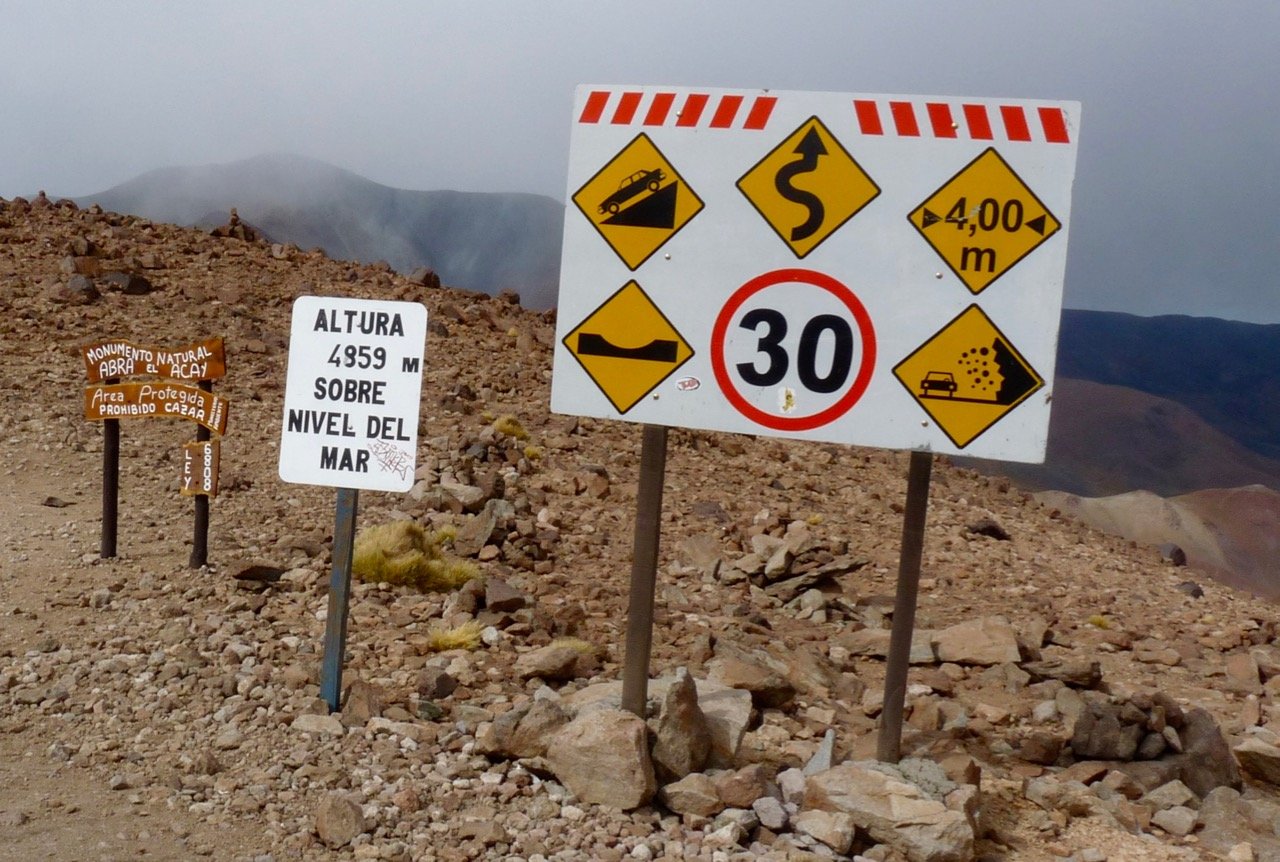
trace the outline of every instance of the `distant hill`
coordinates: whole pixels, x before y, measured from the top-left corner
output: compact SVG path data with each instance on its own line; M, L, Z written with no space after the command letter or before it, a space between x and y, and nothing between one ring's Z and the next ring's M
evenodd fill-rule
M432 267L446 285L494 294L507 288L518 292L527 308L542 309L556 305L564 205L548 197L530 194L467 193L454 191L410 191L379 185L356 174L316 160L292 155L266 155L232 163L158 169L99 193L77 197L78 204L98 203L107 209L186 226L211 227L225 223L230 208L278 242L292 242L303 248L322 247L330 257L368 262L384 260L397 270L406 273L420 266Z
M1280 568L1276 556L1280 548L1280 495L1273 489L1256 486L1204 490L1165 499L1143 491L1092 499L1055 491L1035 495L1044 505L1062 510L1102 531L1148 545L1175 544L1183 550L1190 564L1210 572L1222 582L1270 599L1280 598Z
M1181 316L1144 317L1117 313L1064 309L1060 333L1053 406L1045 465L1033 465L967 460L981 471L1004 474L1033 490L1054 489L1092 497L1142 490L1168 497L1202 489L1260 485L1280 491L1280 326Z
M1126 387L1170 399L1193 410L1209 424L1258 453L1280 459L1280 325L1261 325L1216 319L1181 316L1142 317L1124 314L1064 309L1058 351L1058 375Z
M1280 490L1280 463L1249 449L1180 403L1129 388L1056 376L1046 461L1042 466L972 460L967 462L986 472L998 472L1033 490L1052 489L1090 497L1113 495L1140 489L1167 497L1201 489L1261 485Z

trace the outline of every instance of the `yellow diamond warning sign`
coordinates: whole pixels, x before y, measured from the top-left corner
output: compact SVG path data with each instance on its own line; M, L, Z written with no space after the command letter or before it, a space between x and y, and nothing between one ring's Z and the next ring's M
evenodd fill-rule
M647 136L642 133L634 139L574 194L572 200L629 269L635 270L684 226L703 208L703 203Z
M949 180L909 215L908 219L974 295L979 293L1058 231L1061 225L994 148L988 148Z
M603 303L561 341L619 413L624 414L695 354L691 347L633 279Z
M946 325L893 369L894 374L957 447L963 448L1043 386L1043 379L1021 356L977 305L971 306Z
M798 258L803 258L880 194L880 189L817 117L811 117L736 182L739 189Z

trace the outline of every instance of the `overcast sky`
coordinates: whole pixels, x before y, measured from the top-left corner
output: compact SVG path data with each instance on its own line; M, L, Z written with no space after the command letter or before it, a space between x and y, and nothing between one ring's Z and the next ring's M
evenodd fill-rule
M91 195L156 167L231 161L267 152L302 153L401 188L537 192L564 200L572 95L577 83L636 84L1079 100L1082 114L1066 291L1067 306L1150 314L1183 313L1280 324L1280 3L1275 0L1030 2L1026 0L777 2L722 0L431 2L73 2L0 2L0 194Z

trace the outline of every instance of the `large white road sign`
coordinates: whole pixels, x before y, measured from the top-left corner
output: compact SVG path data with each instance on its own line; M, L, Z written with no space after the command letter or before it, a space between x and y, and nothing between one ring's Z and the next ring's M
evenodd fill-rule
M1080 114L1078 103L1001 99L584 85L575 96L551 407L558 412L661 424L1034 462L1043 460L1046 444Z

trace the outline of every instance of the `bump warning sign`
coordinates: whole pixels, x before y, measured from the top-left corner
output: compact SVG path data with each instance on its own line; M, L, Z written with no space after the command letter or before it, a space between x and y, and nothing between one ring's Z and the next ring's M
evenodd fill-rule
M573 195L573 202L630 270L635 270L692 219L703 207L703 203L645 133L634 139Z
M632 280L606 300L563 339L564 345L620 414L624 414L693 356L694 351L638 284Z
M979 307L972 305L946 325L893 369L894 374L957 447L963 448L1019 405L1030 395L1044 385L1043 379L1023 358Z

